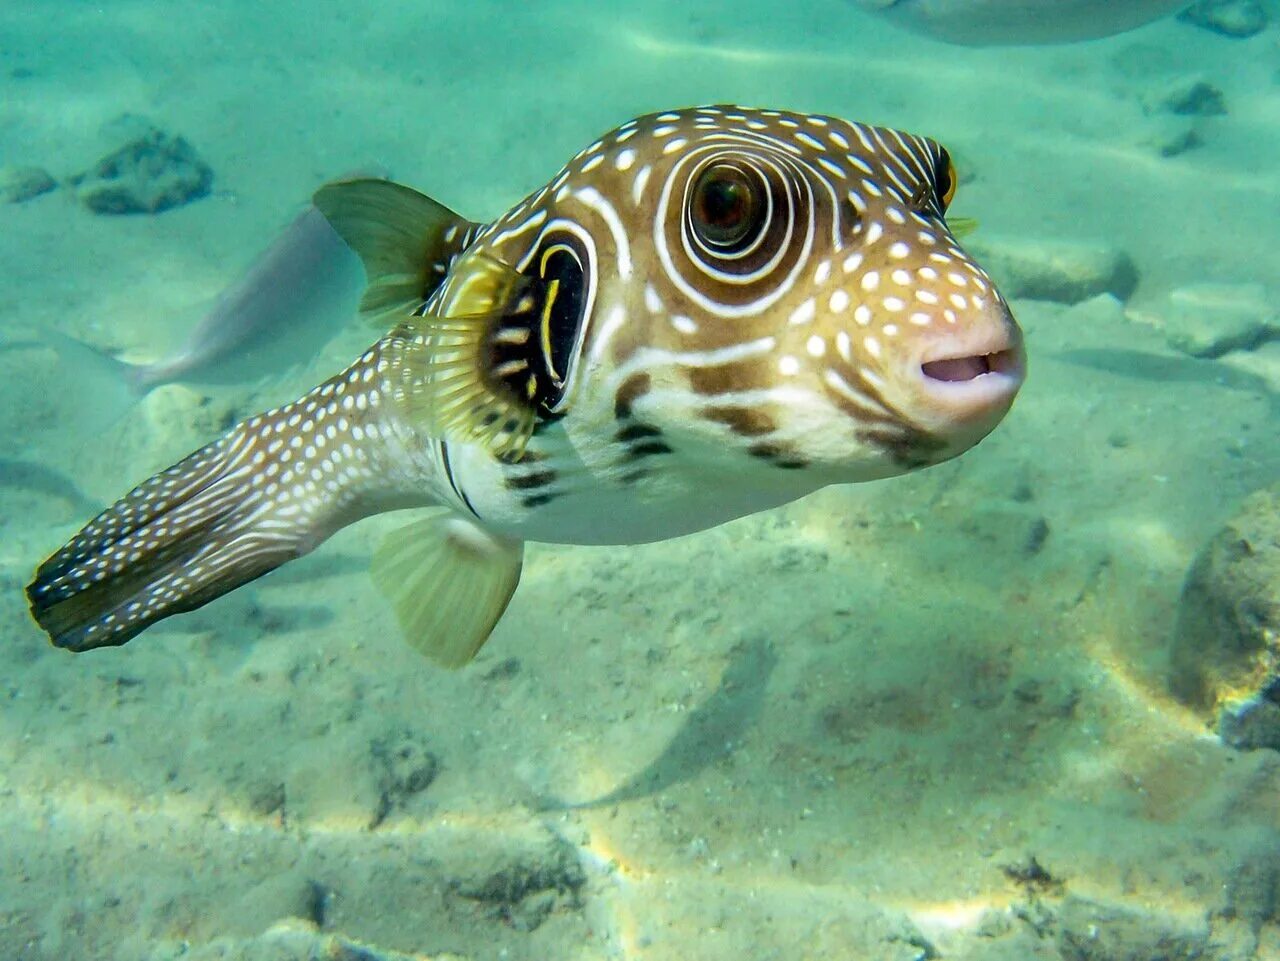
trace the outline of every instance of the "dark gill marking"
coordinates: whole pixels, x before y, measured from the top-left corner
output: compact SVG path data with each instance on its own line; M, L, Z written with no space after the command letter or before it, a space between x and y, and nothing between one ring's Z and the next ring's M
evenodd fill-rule
M662 441L649 441L627 448L627 461L633 461L649 456L669 453L673 452L672 448Z
M616 440L625 443L635 440L660 437L662 431L644 424L636 423L621 429L616 435Z
M507 488L517 490L525 490L549 485L556 479L557 473L552 470L544 470L518 475L506 475L504 482Z
M619 386L615 398L614 409L615 419L620 420L629 419L632 415L632 409L635 401L650 390L651 382L648 373L639 373L631 376Z
M808 466L808 461L793 450L778 443L756 443L748 448L748 453L752 456L769 462L774 466L781 469L802 469Z
M544 505L559 496L558 494L549 492L537 493L539 494L529 495L521 498L521 505L527 508L533 508Z

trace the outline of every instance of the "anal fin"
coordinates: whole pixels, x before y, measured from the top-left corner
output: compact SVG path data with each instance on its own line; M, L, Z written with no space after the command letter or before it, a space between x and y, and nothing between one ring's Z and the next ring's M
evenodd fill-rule
M391 533L374 554L371 572L377 587L389 600L408 644L440 665L454 669L463 666L475 656L506 609L519 581L523 556L523 543L500 538L457 515L439 514Z

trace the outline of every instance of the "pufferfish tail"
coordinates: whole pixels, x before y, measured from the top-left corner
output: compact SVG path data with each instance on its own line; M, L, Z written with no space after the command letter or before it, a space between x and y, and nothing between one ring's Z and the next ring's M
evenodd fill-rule
M294 403L245 421L220 438L146 481L97 516L38 568L26 591L32 614L56 646L76 651L123 644L158 620L194 609L312 549L341 527L376 510L422 503L381 489L376 466L381 440L375 426L354 427L346 418L327 416L325 399L332 401L345 386L341 375Z
M321 452L314 444L293 445L289 426L308 416L306 399L241 424L227 435L146 481L95 518L39 568L26 590L32 615L55 646L75 651L122 645L159 620L197 608L313 549L344 525L376 512L430 504L425 495L381 486L375 428L367 424ZM521 543L501 538L448 511L392 533L374 557L372 576L388 600L409 644L443 666L460 667L476 654L505 610L518 583L523 552Z

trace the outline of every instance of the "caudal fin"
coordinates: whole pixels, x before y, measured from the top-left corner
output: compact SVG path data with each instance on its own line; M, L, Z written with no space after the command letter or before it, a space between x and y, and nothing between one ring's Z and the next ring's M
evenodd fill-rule
M252 419L139 486L95 518L38 569L26 592L33 616L57 646L76 651L123 644L160 619L195 609L313 548L341 526L387 503L368 503L379 482L374 464L377 424L357 423L358 412L352 404L351 419L341 414L335 399L353 376L349 371L292 404Z
M173 614L192 610L297 556L305 549L307 525L297 512L287 517L262 497L262 487L252 484L252 447L233 433L141 484L102 513L39 567L27 593L33 616L57 646L76 651L123 644L156 621Z

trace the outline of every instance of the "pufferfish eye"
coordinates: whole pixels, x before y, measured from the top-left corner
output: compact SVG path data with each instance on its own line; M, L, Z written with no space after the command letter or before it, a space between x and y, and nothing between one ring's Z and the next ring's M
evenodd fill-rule
M935 169L935 192L944 213L948 209L955 195L958 184L958 175L949 152L944 148L940 148L941 155Z
M759 178L735 165L717 162L698 175L691 194L689 215L692 226L699 240L720 253L730 253L748 246L757 236L767 217L766 185Z

